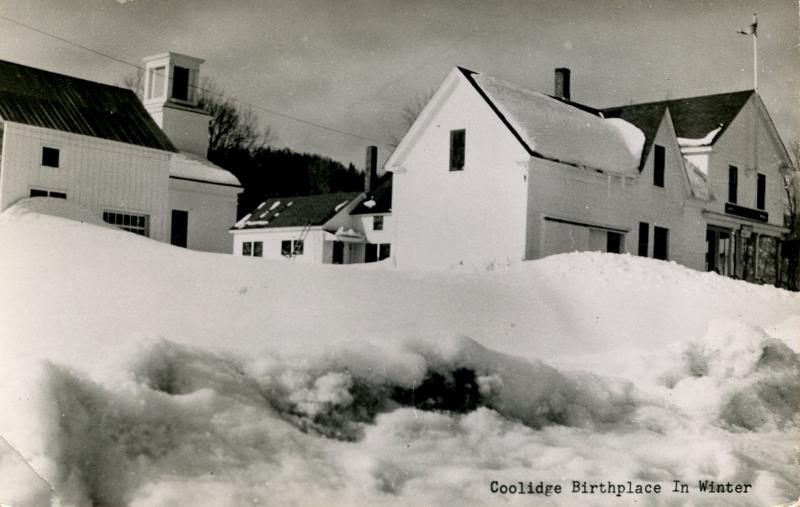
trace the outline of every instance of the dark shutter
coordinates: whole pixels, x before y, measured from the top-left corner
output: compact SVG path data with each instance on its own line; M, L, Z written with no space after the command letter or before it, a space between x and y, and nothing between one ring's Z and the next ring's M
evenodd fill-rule
M737 203L738 183L738 171L737 167L733 166L729 166L728 202L733 203Z
M465 161L465 129L453 130L450 133L450 171L459 171L464 169Z
M665 159L665 151L664 147L659 145L655 145L654 158L654 185L660 187L664 187Z
M668 229L656 226L654 229L654 243L653 256L655 259L668 260Z
M756 205L757 209L762 210L766 209L765 208L766 179L766 177L764 174L757 174L757 194Z
M640 256L647 257L649 248L649 223L641 222L639 223L638 246L638 255Z

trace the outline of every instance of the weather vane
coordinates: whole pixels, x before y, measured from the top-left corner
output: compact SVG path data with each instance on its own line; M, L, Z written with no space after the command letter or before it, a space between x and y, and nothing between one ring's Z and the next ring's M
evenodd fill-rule
M756 13L753 13L753 22L747 29L743 30L738 30L737 34L738 33L745 35L753 35L753 58L754 62L753 66L754 76L754 90L757 91L758 87L757 46L757 26L758 26Z

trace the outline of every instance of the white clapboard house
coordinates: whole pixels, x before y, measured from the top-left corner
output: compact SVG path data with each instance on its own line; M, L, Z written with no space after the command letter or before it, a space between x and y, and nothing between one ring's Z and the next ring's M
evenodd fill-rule
M236 218L237 195L241 190L238 180L232 174L206 161L209 116L197 108L194 85L197 81L201 60L172 53L146 59L145 107L130 90L55 73L0 60L0 211L27 197L61 198L71 200L93 211L98 217L123 229L161 241L204 251L231 252L232 246L227 230Z
M675 261L698 270L713 270L738 278L757 279L775 275L775 267L758 261L773 258L783 233L782 172L791 161L757 92L747 91L598 110L569 100L570 70L556 69L556 93L548 95L461 68L454 68L430 100L385 165L393 175L393 261L400 267L435 269L486 269L570 251L625 252Z
M341 192L307 196L282 197L266 199L231 228L234 241L234 254L272 259L282 259L321 264L355 264L377 262L391 257L391 242L394 235L392 213L392 174L385 174L379 178L377 172L377 148L372 146L367 149L367 158L365 174L365 188L363 192Z

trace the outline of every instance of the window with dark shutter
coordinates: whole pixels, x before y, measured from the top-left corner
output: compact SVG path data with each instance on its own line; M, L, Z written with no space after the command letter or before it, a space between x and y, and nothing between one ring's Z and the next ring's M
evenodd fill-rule
M757 209L761 210L765 209L766 180L766 175L759 173L757 176L757 190L756 205Z
M737 202L738 184L738 168L734 166L729 166L728 194L728 202L735 204Z
M42 161L41 165L43 166L56 168L59 167L59 157L60 153L59 149L47 147L42 147Z
M654 154L654 177L653 181L654 185L660 187L664 187L665 159L665 151L664 147L659 145L655 145Z
M450 135L450 171L460 171L464 169L465 161L465 132L464 128L459 130L451 130Z
M667 228L655 226L654 229L654 239L653 258L663 260L668 260L669 240L668 238L669 232Z
M647 257L649 248L649 224L644 222L639 222L638 247L638 255L640 256Z
M189 69L183 67L175 66L173 69L172 92L172 98L179 100L188 100L189 96Z

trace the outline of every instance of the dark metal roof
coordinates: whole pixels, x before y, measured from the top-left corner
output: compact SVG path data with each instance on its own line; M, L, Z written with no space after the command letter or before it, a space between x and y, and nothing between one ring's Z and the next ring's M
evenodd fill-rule
M14 122L173 152L177 151L166 135L156 124L134 93L130 90L42 70L6 61L0 60L0 118L5 121Z
M606 117L619 117L633 124L645 133L646 141L642 160L645 160L654 139L665 109L669 109L675 131L677 137L696 139L704 138L712 131L720 127L722 128L716 139L724 132L754 92L752 89L738 92L725 93L678 99L661 101L608 108L601 110Z
M336 214L347 203L361 195L359 192L340 192L334 193L305 196L270 198L263 202L254 210L250 214L249 218L238 223L231 229L236 230L263 228L321 226Z
M387 172L379 179L374 190L368 195L355 207L351 213L353 215L390 213L392 208L392 177L393 173ZM369 206L364 204L373 201L375 205Z

